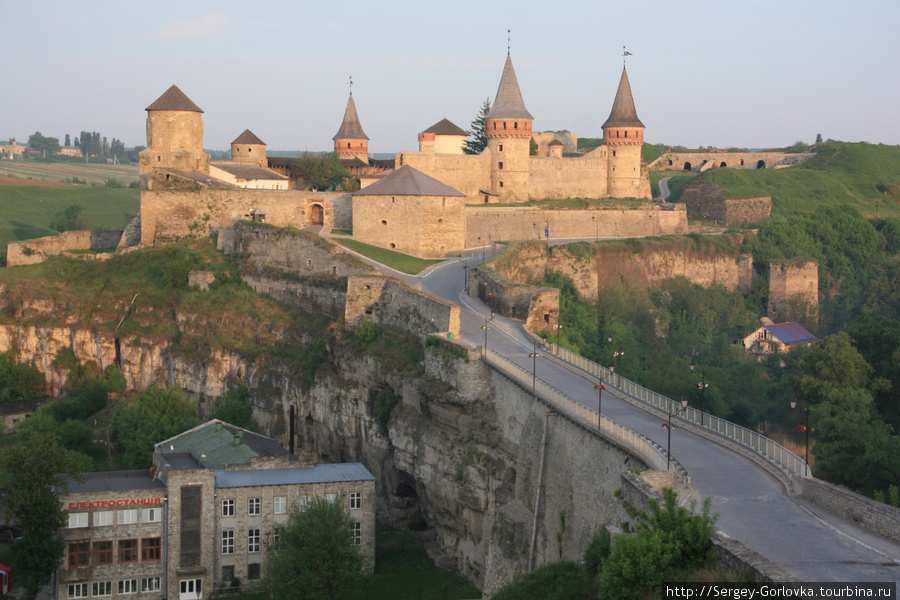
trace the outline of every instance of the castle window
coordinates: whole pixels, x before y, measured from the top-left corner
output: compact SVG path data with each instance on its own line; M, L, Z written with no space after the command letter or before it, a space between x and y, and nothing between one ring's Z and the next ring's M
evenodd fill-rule
M443 219L441 218L442 219L438 219L438 223L441 224L443 223Z
M348 142L347 144L347 148L350 149L351 147L351 143Z
M623 133L625 133L625 136L624 136L627 140L628 136L628 132L627 130Z
M669 159L671 160L668 160L668 165L671 166L673 165L673 160ZM742 162L743 164L743 161Z
M247 151L248 149L248 153L251 152L252 152L252 148L248 148Z
M518 122L514 122L514 130L518 130Z
M386 220L382 220L381 223L383 225L387 225L387 221Z
M496 130L497 128L497 124L495 121L493 124L493 129Z
M499 146L499 151L502 152L503 150L503 146L501 143Z
M613 151L613 157L617 156L616 155L616 151L614 149Z
M395 249L396 248L396 244L394 243L390 243L390 247L391 249Z
M161 162L161 157L159 154L157 157L157 162Z
M507 123L505 122L503 122L503 130L506 130L507 128Z
M504 183L501 181L500 180L499 185L502 189L504 187Z
M502 170L503 168L503 162L499 162L498 165L499 163L499 169Z

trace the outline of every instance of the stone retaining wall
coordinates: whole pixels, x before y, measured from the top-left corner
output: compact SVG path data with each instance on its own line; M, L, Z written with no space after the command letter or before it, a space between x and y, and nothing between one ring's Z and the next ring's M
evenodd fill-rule
M121 230L79 230L63 232L58 236L50 236L22 241L10 242L7 247L7 266L12 266L41 263L50 257L67 252L82 250L100 250L116 248L123 234ZM93 255L86 255L81 258L100 258Z
M871 499L846 489L816 478L803 478L803 498L816 506L854 522L861 526L889 539L900 541L900 509Z

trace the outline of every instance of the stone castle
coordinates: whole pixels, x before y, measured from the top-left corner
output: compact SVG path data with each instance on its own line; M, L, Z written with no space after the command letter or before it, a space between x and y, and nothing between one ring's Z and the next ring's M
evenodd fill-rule
M141 154L141 242L147 246L204 234L240 219L263 220L277 226L320 226L351 230L358 240L424 257L442 257L491 241L517 239L538 235L577 238L681 234L688 232L684 206L662 208L646 201L651 197L648 169L641 161L644 126L637 116L627 72L623 70L610 114L602 126L604 143L584 156L563 153L574 141L538 135L540 155L531 156L533 116L526 109L511 58L508 54L494 103L486 117L487 148L478 156L463 153L467 133L445 119L419 134L419 151L401 151L393 161L379 161L368 157L368 138L362 128L351 92L341 126L333 139L335 153L359 180L361 189L352 194L291 190L284 160L268 159L265 143L247 129L232 142L232 161L214 163L203 149L202 110L174 85L146 109L148 146ZM530 199L620 198L623 204L608 203L578 212L515 206ZM474 205L504 204L513 206L479 208Z

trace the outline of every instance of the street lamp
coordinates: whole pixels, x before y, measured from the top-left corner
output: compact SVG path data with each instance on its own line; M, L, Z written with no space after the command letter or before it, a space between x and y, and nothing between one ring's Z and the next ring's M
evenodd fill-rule
M614 363L610 363L608 369L610 373L610 378L609 378L612 383L613 380L613 376L615 372L615 368L616 368Z
M681 401L681 408L677 409L675 413L669 411L668 418L668 422L661 426L667 429L667 470L671 469L671 431L674 426L672 424L672 416L685 412L688 406L688 400L686 396L682 396Z
M705 389L709 386L705 381L705 376L701 371L696 373L700 377L701 381L694 385L701 391L700 411L701 417L701 426L704 426L704 410L706 409L705 400ZM695 372L696 365L693 359L692 359L689 365L691 372Z
M601 378L595 386L594 385L594 390L598 391L598 431L600 430L601 416L602 393L605 388Z
M487 350L487 344L488 330L490 329L490 325L488 324L488 320L487 316L484 316L485 322L481 327L484 331L484 343L483 356L487 357L486 356Z
M477 239L478 245L482 247L481 262L484 262L484 257L485 249L483 245L482 244L482 237L478 235Z
M612 352L613 363L617 369L619 365L619 357L624 355L624 351L616 350ZM613 336L610 334L607 339L608 342L611 346L613 341ZM611 364L610 370L615 370Z
M805 403L799 410L805 414L805 423L799 426L798 430L805 433L805 461L808 466L809 438L810 429L809 424L809 406ZM796 396L791 398L790 404L792 411L798 411L798 401Z
M537 351L537 342L538 341L534 340L534 351L527 356L533 358L533 391L537 390L536 389L536 358L541 355Z

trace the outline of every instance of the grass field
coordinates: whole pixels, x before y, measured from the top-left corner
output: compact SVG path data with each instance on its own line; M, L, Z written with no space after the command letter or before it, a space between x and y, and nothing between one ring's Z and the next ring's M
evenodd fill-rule
M805 163L791 168L754 170L732 169L712 169L697 176L697 181L709 181L722 187L728 197L734 198L772 195L774 214L794 214L810 212L821 206L853 205L866 217L900 215L900 147L862 143L828 142L817 147L817 156Z
M30 161L0 160L0 175L6 175L23 179L62 182L68 182L76 178L90 185L104 185L108 179L113 178L121 182L126 186L139 180L137 165L115 165L68 163L55 163Z
M6 247L9 242L59 234L49 228L52 221L68 207L74 204L81 206L82 210L80 217L87 229L123 229L138 210L140 203L140 190L128 188L114 188L80 185L57 187L34 187L0 186L0 253L5 261Z
M425 260L397 252L373 246L354 240L337 238L332 238L333 241L382 264L401 272L412 275L416 275L427 268L443 261L437 260Z

